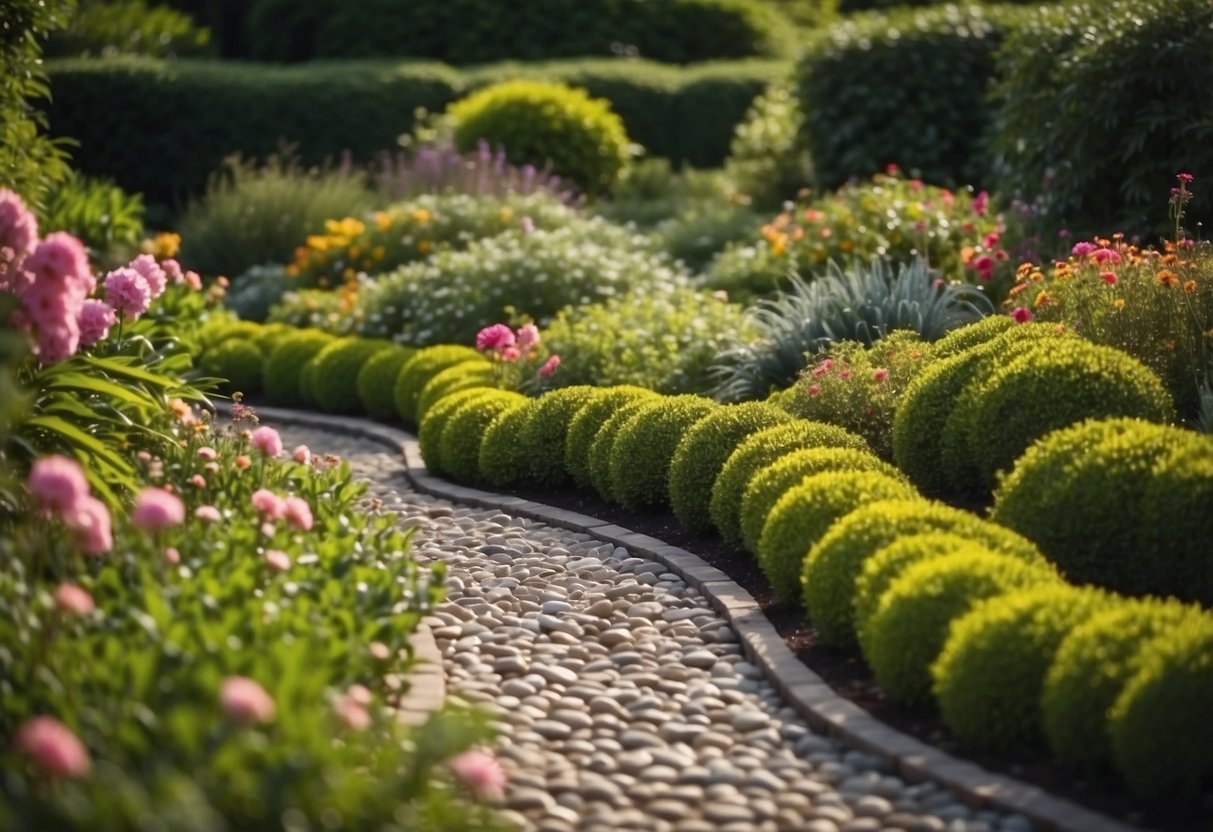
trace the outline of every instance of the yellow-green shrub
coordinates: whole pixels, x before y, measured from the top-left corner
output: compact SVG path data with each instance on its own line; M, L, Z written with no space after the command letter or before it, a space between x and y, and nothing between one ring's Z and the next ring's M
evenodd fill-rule
M585 386L575 386L562 388L545 393L531 407L531 414L514 440L520 445L521 451L529 461L529 479L539 485L553 488L562 485L569 477L564 461L566 437L570 423L580 408L589 403L595 395L596 388Z
M615 387L601 388L579 409L570 422L565 442L565 467L580 488L592 487L588 460L591 446L598 431L613 412L626 403L638 398L655 396L652 392L643 388L627 385L620 385Z
M602 424L592 440L587 457L590 483L596 492L605 500L613 500L610 461L616 437L629 419L648 404L647 397L632 399L618 407Z
M470 360L449 366L435 373L425 384L417 398L414 412L419 424L424 420L426 414L431 407L446 396L456 391L473 387L495 387L495 379L492 365L484 360Z
M412 348L393 346L377 353L369 358L358 372L356 380L356 387L359 399L364 410L374 419L388 421L398 418L394 395L395 381L401 368L417 351Z
M266 359L258 348L249 341L234 337L222 341L207 349L200 360L200 369L204 374L227 380L220 386L220 390L228 394L239 392L248 398L256 397L262 390Z
M490 487L504 487L514 485L524 480L528 470L529 461L523 455L521 445L515 440L531 413L535 399L527 399L518 405L503 411L496 416L485 431L481 443L478 463L480 480Z
M356 413L361 411L361 400L358 395L357 382L359 373L368 360L380 351L391 347L391 342L356 338L346 338L330 344L320 351L312 360L316 365L313 385L319 410L328 413Z
M437 456L446 475L456 482L473 484L480 482L480 451L484 436L492 422L501 413L525 403L526 397L513 391L496 390L466 401L447 417L439 438Z
M609 454L609 480L613 497L618 503L630 509L664 505L668 500L668 474L675 450L689 428L719 407L712 400L694 395L680 395L656 399L637 410L618 431Z
M493 392L494 388L482 387L471 387L456 391L436 402L422 418L418 433L418 446L429 473L445 475L449 472L443 462L440 450L440 440L448 419L463 405L476 401L481 397Z
M472 348L461 345L436 345L419 350L402 366L399 373L394 381L393 396L398 416L405 425L412 426L417 424L416 406L418 396L431 377L442 370L459 363L483 357Z
M283 338L267 359L265 367L265 390L267 398L273 404L286 407L297 406L304 403L304 394L301 377L305 366L319 351L334 340L333 336L318 330L300 330L296 334Z

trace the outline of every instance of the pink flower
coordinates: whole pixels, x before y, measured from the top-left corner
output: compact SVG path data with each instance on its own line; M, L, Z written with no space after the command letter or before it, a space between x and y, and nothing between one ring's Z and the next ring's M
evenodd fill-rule
M996 265L994 259L987 255L983 255L974 259L970 264L978 273L980 279L987 281L991 279Z
M197 291L202 288L202 282L200 276L194 271L190 270L185 272L183 280L186 285L192 290Z
M1089 242L1083 241L1074 245L1071 252L1074 257L1084 258L1093 253L1097 250L1097 246Z
M521 350L526 351L537 346L540 342L540 332L536 325L532 324L526 324L518 329L516 335L516 344Z
M151 290L146 280L136 271L126 266L109 272L104 280L105 300L110 306L117 310L128 320L136 319L147 311L152 299Z
M333 705L334 711L340 721L350 730L363 731L371 726L371 716L365 705L360 702L350 695L346 694L335 698Z
M34 251L38 238L37 221L33 213L28 210L19 196L11 190L0 188L0 247L11 249L15 259L21 259Z
M359 684L354 684L349 687L346 692L346 696L355 702L365 707L369 707L373 700L373 696L370 690L364 686Z
M476 337L476 349L482 352L499 351L514 345L515 341L515 335L509 327L503 324L493 324L479 331Z
M74 509L81 500L89 495L90 489L83 468L74 460L60 454L39 459L32 466L28 481L28 486L30 493L44 511L60 516Z
M1101 248L1093 251L1093 257L1096 263L1101 265L1107 263L1115 265L1121 263L1121 256L1115 251L1108 248Z
M95 608L94 599L88 591L77 585L69 583L62 583L56 589L53 596L56 609L66 614L78 616L85 616L93 612Z
M528 216L523 216L520 222L520 226L523 234L530 234L534 232L535 228L533 220Z
M35 284L43 282L68 283L78 289L81 300L90 294L95 286L84 245L76 238L65 232L60 231L51 233L38 243L33 252L24 261L23 268L34 275Z
M283 445L280 435L273 427L263 426L253 432L250 438L251 443L265 455L271 457L279 457L283 451Z
M263 556L265 562L270 571L276 573L282 573L288 571L291 566L291 560L288 554L284 551L271 549L266 551Z
M873 378L876 383L882 383L888 379L889 371L885 368L879 368L874 371Z
M220 704L225 716L232 721L244 725L266 723L273 719L275 711L275 703L263 687L253 680L245 677L233 676L225 678L221 684L219 696Z
M978 216L985 216L988 206L989 196L987 192L983 190L977 194L973 201L972 205L973 209Z
M450 766L455 776L481 797L492 799L501 799L504 795L506 776L498 761L491 754L478 750L470 750L459 755L451 760Z
M1190 174L1185 172L1181 172L1176 175L1177 180L1184 185L1191 184L1194 180L1194 176Z
M368 651L372 658L377 661L386 661L391 657L390 648L385 644L381 642L373 642L368 646Z
M207 487L207 481L203 476L199 474L195 474L189 479L190 484L197 488L202 489Z
M221 514L217 507L209 505L204 505L195 508L194 516L200 521L209 524L221 521Z
M142 276L150 289L152 300L158 297L164 292L167 285L167 275L151 254L141 254L132 260L128 267Z
M48 716L39 716L27 721L17 730L14 741L15 750L28 757L43 774L50 777L77 778L85 776L90 770L91 762L87 750L73 732L56 719Z
M115 310L101 300L89 299L83 302L78 318L80 334L78 343L82 347L89 347L105 338L108 334L110 328L116 325L117 321Z
M75 354L80 345L79 324L74 316L70 317L65 317L52 324L40 322L38 327L35 351L40 363L47 366L56 364Z
M1031 321L1034 317L1033 313L1027 307L1016 307L1010 314L1014 321L1021 324Z
M285 517L288 523L296 529L303 531L310 531L313 525L313 515L307 502L299 497L292 496L285 499Z
M808 395L812 396L816 396L820 394L820 386L816 384L811 384L807 389Z
M185 276L178 261L174 259L166 259L159 264L167 279L171 281L174 285L179 285L185 281Z
M162 488L149 487L144 489L137 499L130 517L132 523L138 528L144 531L154 532L180 525L185 520L185 507L178 497Z
M559 355L552 354L539 370L539 377L546 379L553 375L559 367L561 362Z
M998 244L1000 240L1000 235L996 232L990 232L984 237L983 242L984 247L988 249L994 249Z
M516 346L507 346L501 350L500 355L503 362L511 362L516 361L521 358L521 352Z
M295 462L306 465L310 463L311 459L311 454L309 448L305 445L299 445L294 450L292 455Z
M1115 273L1109 271L1107 272L1102 272L1099 276L1101 281L1109 285L1115 285L1117 282L1117 277Z
M167 547L164 552L164 558L166 565L175 566L179 564L181 559L180 553L178 549L174 547Z
M251 497L251 502L254 508L266 518L272 520L280 519L285 515L286 505L282 498L267 489L262 488L255 491Z
M828 373L833 367L834 363L832 359L827 358L816 365L812 371L812 376L819 378Z
M99 556L109 551L112 547L112 526L110 514L105 504L92 496L87 496L80 499L64 519L66 526L73 532L75 543L85 555Z
M208 446L198 447L196 454L197 456L205 461L212 461L216 459L218 455L216 450L212 447Z

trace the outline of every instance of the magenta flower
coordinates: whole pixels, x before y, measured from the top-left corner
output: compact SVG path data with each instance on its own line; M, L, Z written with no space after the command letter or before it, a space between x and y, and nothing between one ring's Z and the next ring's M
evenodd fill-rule
M1030 309L1023 307L1016 307L1010 314L1013 319L1016 323L1025 323L1033 320L1034 316Z
M89 755L83 744L70 729L54 718L47 716L39 716L29 720L18 728L14 740L14 746L17 751L28 758L43 775L61 778L81 778L88 774L91 764Z
M165 291L167 284L167 275L151 254L141 254L131 261L128 267L142 276L150 289L152 300L158 297Z
M124 266L108 273L104 281L105 299L108 304L129 320L134 320L146 312L150 305L152 298L151 290L145 279L136 271Z
M56 609L65 614L76 616L86 616L93 612L95 608L94 599L88 591L77 585L69 583L62 583L56 589L53 596Z
M280 435L273 427L263 426L253 432L250 438L251 443L265 455L271 457L279 457L283 451L283 445Z
M0 247L11 249L16 260L33 253L38 240L37 221L33 213L28 210L19 196L11 190L0 188Z
M117 324L115 310L103 301L93 299L89 299L84 301L81 307L78 319L80 333L79 338L79 346L84 347L90 347L103 339L108 335L109 329Z
M560 365L561 361L559 355L552 354L538 371L541 378L546 379L550 377L556 372Z
M988 208L989 194L984 190L977 194L972 203L973 209L978 216L985 216Z
M130 517L132 523L142 531L154 532L180 525L185 520L185 508L181 500L173 494L161 488L150 487L144 489L137 499Z
M312 529L313 523L313 515L307 502L299 497L292 496L285 499L284 513L286 521L293 527L301 531L308 531Z
M232 676L223 680L220 687L219 698L221 708L227 718L237 724L246 725L266 723L273 719L275 711L275 703L265 689L255 681L246 677Z
M74 510L81 500L89 495L90 489L83 468L74 460L59 454L38 459L32 466L27 484L31 495L35 499L42 510L61 517Z
M1074 257L1085 258L1096 251L1098 247L1094 243L1083 241L1074 245L1071 252Z
M1121 263L1121 258L1118 252L1114 250L1105 247L1095 250L1092 254L1096 263L1101 265L1109 263L1115 265Z
M1194 176L1190 174L1185 172L1181 172L1176 175L1177 180L1182 184L1186 186L1190 184L1194 181Z
M65 525L73 532L75 543L85 555L99 556L109 551L112 547L112 523L108 509L104 503L91 496L81 498L65 518Z
M509 327L503 324L493 324L480 330L476 337L476 349L482 352L495 351L500 351L515 344L515 335Z
M506 783L506 776L498 761L492 755L480 750L470 750L459 755L450 761L450 766L455 776L479 796L490 799L498 800L503 797Z

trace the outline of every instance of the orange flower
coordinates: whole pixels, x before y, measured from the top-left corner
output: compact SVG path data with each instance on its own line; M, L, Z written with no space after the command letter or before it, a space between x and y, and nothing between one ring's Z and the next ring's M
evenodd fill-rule
M1037 295L1034 300L1033 305L1036 308L1050 304L1052 300L1046 291L1042 290Z
M1191 294L1197 292L1198 286L1195 280L1188 280L1183 284L1183 288L1185 292Z
M1112 301L1112 307L1118 311L1123 309L1125 305L1125 300L1122 298L1118 298Z
M967 264L973 259L976 254L975 248L971 246L965 246L960 251L960 256L962 263Z
M1179 278L1174 272L1168 269L1165 269L1157 273L1156 277L1159 284L1171 288L1179 285Z

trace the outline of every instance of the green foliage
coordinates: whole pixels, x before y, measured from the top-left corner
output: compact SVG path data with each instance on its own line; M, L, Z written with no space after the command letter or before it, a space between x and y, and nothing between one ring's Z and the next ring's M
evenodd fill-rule
M269 315L271 310L293 287L286 274L284 265L268 264L261 266L255 266L239 274L233 281L224 298L225 305L243 319L260 322L265 321Z
M937 359L949 358L955 355L966 352L994 339L1016 326L1016 322L1008 315L994 314L955 329L933 344L933 356Z
M524 481L529 469L529 460L525 457L522 446L517 439L533 412L535 398L527 400L498 414L483 434L478 461L480 480L490 487L497 488L511 486Z
M874 471L851 471L825 472L811 475L783 494L770 512L760 537L757 552L758 562L771 587L782 601L796 603L801 593L800 579L806 556L811 548L828 530L834 522L862 505L882 500L911 499L918 497L914 489L902 480Z
M582 89L554 83L518 80L492 85L450 105L445 113L452 125L452 135L456 148L465 153L473 151L482 140L504 148L512 163L540 166L550 163L557 174L571 179L587 192L596 193L609 190L628 162L629 140L623 121L604 99L593 99Z
M1206 614L1198 624L1152 641L1143 648L1139 670L1117 700L1109 716L1109 728L1116 767L1135 793L1153 795L1175 792L1195 794L1213 771L1213 765L1208 750L1213 742L1213 722L1195 715L1207 714L1208 704L1213 698L1213 622Z
M1108 3L1075 3L1042 8L1019 26L998 54L998 79L992 90L990 153L998 162L996 181L1002 193L1042 203L1047 223L1089 233L1113 227L1128 233L1162 233L1166 228L1161 209L1175 174L1183 170L1205 180L1213 174L1213 124L1208 117L1209 90L1213 84L1213 8L1200 0L1118 0ZM1191 206L1191 217L1208 225L1213 218L1213 197L1201 188ZM1093 18L1101 22L1094 32L1089 27Z
M39 213L39 230L43 235L56 230L67 231L93 249L101 253L119 246L131 250L140 240L143 233L143 204L140 195L126 193L110 181L74 174L50 187Z
M1104 586L1131 595L1161 594L1213 604L1213 567L1196 541L1210 540L1213 519L1207 509L1213 488L1213 439L1196 433L1133 419L1090 420L1045 436L1025 452L997 491L991 517L1035 541L1070 581Z
M403 365L415 355L416 351L406 347L393 346L378 351L367 359L358 372L355 381L358 398L362 408L370 417L382 421L392 421L399 418L394 398L394 391L396 379Z
M1146 599L1122 602L1097 615L1064 637L1045 678L1041 702L1043 728L1052 752L1059 760L1089 768L1110 766L1112 752L1107 718L1123 691L1138 673L1150 643L1159 638L1170 640L1185 629L1196 626L1201 620L1200 609L1169 601Z
M674 514L684 527L692 531L705 531L711 527L710 503L712 487L727 459L745 438L761 430L793 420L787 413L765 402L750 402L722 408L690 427L676 449L670 465L668 480L670 505Z
M727 459L712 487L709 507L712 523L727 543L734 548L740 548L743 541L741 525L743 495L757 473L793 451L816 448L851 448L858 451L870 450L861 437L837 426L798 419L759 431L742 441Z
M637 396L620 403L613 409L594 434L586 458L586 466L589 473L589 483L605 501L613 500L613 487L610 462L616 438L629 419L649 404L648 397Z
M578 487L587 489L592 486L589 467L590 448L599 430L613 413L625 404L636 399L654 397L652 391L636 386L618 385L607 388L599 388L597 392L590 395L588 400L574 415L570 421L565 440L565 467Z
M669 498L669 471L676 448L691 427L718 408L710 399L692 395L678 395L647 400L620 428L609 451L609 482L612 498L628 509L665 506Z
M459 390L475 387L496 387L494 370L491 364L486 361L478 359L461 362L445 368L434 374L425 384L417 398L415 413L418 424L423 422L428 410L445 397Z
M759 216L747 205L737 200L720 199L693 203L660 223L652 230L657 242L662 249L697 273L705 270L712 259L728 247L752 239L758 232L762 222Z
M500 390L484 394L462 404L448 417L440 435L437 453L442 469L449 478L459 483L480 484L480 451L484 436L492 422L499 415L526 402L526 397L512 391Z
M981 601L1027 587L1059 582L1056 572L1044 565L997 553L977 542L952 553L910 565L888 588L861 633L861 644L864 656L883 692L893 702L910 703L928 700L931 690L930 668L944 647L951 625Z
M418 350L400 369L394 381L393 394L397 415L406 426L416 425L419 420L416 410L418 397L431 378L442 370L460 363L483 358L475 349L463 345L445 344Z
M329 344L312 359L316 365L316 379L315 386L319 409L327 413L353 414L364 412L358 386L360 372L367 362L381 351L392 347L390 342L347 338Z
M256 397L262 391L266 360L261 350L252 343L236 338L228 338L205 352L200 362L200 369L207 375L225 380L219 390L228 394L239 392L250 398Z
M813 178L812 162L802 141L801 131L804 118L799 108L791 82L781 81L772 84L755 100L735 129L724 170L733 188L757 207L764 209L777 209L786 200L795 198L800 191L811 183Z
M351 315L351 305L349 295L344 292L305 289L285 292L271 307L266 317L266 323L283 324L298 329L319 329L334 335L354 335L354 319Z
M46 56L51 57L95 56L109 58L121 55L141 55L166 58L204 55L209 51L209 31L196 25L188 15L164 5L148 5L147 0L81 0L64 29L53 34L46 44Z
M266 359L264 376L266 397L273 404L285 407L297 407L305 402L302 374L307 363L326 346L334 341L333 336L317 330L302 330L295 334L282 339Z
M803 135L823 187L836 187L852 176L866 177L893 162L931 182L948 185L984 180L987 169L981 157L981 137L992 114L984 99L996 70L994 55L1000 43L1027 14L1009 9L970 5L866 15L847 20L816 33L805 46L797 66L798 97L804 117Z
M881 259L866 267L856 262L846 271L832 262L827 273L808 283L793 276L790 291L760 302L749 310L749 318L761 337L721 352L712 371L718 380L714 395L719 399L729 401L766 397L772 389L789 386L806 364L805 356L835 341L854 340L868 346L896 329L911 329L929 342L993 309L979 289L961 284L938 285L921 259L895 272Z
M707 371L716 354L739 337L747 337L748 329L741 308L679 282L662 281L592 305L566 308L558 314L544 332L544 343L563 360L559 377L561 385L588 384L606 385L633 384L667 394L703 393L712 385Z
M745 550L757 554L762 531L772 510L782 496L808 476L821 472L851 470L874 471L898 478L903 478L896 468L881 460L865 448L852 447L848 442L839 446L813 447L789 451L764 467L758 468L750 478L742 495L740 507L741 531ZM788 424L793 425L803 423L798 420Z
M418 346L440 343L471 343L479 329L507 318L507 307L516 316L527 316L543 327L564 307L601 301L635 287L680 282L686 275L666 258L643 249L644 239L598 218L570 222L557 230L514 231L471 243L465 251L441 251L428 260L407 265L362 288L353 312L363 335L383 337Z
M954 532L980 543L992 537L997 543L1001 530L989 531L990 523L973 514L944 504L917 499L874 502L866 505L841 518L813 547L804 561L802 580L805 607L816 630L824 642L841 647L856 644L855 597L857 581L868 559L901 536L931 531Z
M450 419L462 406L479 402L483 398L496 392L493 388L478 386L468 386L452 392L434 402L433 406L421 415L418 433L418 446L428 472L441 476L450 474L441 451L441 438Z
M1044 680L1060 644L1071 631L1115 604L1115 596L1052 582L999 596L979 605L953 623L942 651L931 669L933 689L944 722L960 739L981 747L1003 749L1041 747L1044 743L1040 704Z
M520 451L530 462L529 479L543 487L555 488L565 484L569 477L565 464L565 442L571 421L580 409L593 400L595 388L582 385L550 391L539 397L531 409L531 414L514 440L521 446Z

